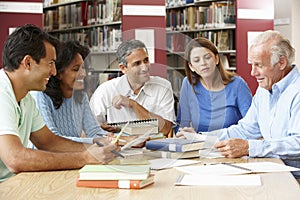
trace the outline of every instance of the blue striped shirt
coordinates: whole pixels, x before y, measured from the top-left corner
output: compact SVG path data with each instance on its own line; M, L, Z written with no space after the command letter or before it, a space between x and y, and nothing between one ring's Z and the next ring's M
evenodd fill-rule
M195 93L193 89L187 78L183 79L182 87L180 93L180 98L178 111L177 118L177 123L182 127L188 127L192 126L196 132L211 131L218 129L229 127L230 125L235 124L245 115L249 108L252 100L251 92L245 81L241 77L237 76L233 77L233 81L227 84L223 90L217 91L210 91L204 88L200 81L194 88L195 89Z

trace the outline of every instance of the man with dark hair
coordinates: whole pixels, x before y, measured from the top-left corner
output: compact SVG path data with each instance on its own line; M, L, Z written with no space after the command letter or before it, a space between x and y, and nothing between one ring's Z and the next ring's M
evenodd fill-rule
M38 171L80 168L86 164L93 163L108 163L114 158L114 154L110 152L118 148L113 144L102 147L95 145L85 145L63 138L52 133L45 124L37 109L34 100L28 92L32 90L44 91L50 77L56 75L55 60L56 62L56 49L57 41L39 28L33 25L24 25L16 29L6 40L3 49L3 69L0 70L0 103L1 107L0 120L0 182L12 176L17 173L27 171ZM29 140L39 149L37 150L26 148L28 144Z

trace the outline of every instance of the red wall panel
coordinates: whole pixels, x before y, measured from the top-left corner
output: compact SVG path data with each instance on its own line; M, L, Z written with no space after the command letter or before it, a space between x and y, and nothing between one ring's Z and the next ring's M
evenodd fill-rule
M250 31L257 31L274 30L274 24L273 19L241 19L237 18L236 21L236 59L237 73L245 79L249 86L253 94L254 94L256 90L258 85L255 78L251 76L250 71L251 73L251 65L248 64L248 56L247 33ZM265 1L257 0L253 0L249 1L243 0L236 0L237 12L238 13L240 9L251 9L274 10L274 4L273 0L263 0Z
M136 38L134 34L135 29L154 29L155 57L155 63L151 67L151 74L160 76L166 78L167 73L166 66L166 30L165 32L166 25L165 16L146 16L126 15L122 15L122 22L123 40ZM165 6L165 0L148 1L132 0L123 0L121 5L141 5L146 6L150 5L161 6Z
M9 33L9 28L11 27L15 27L20 26L26 24L34 24L42 28L42 14L19 13L17 13L0 12L0 47L1 47L0 51L1 55L0 60L0 68L2 68L2 51L4 43ZM5 1L12 2L42 2L42 0L19 1L17 1L19 0L7 0Z

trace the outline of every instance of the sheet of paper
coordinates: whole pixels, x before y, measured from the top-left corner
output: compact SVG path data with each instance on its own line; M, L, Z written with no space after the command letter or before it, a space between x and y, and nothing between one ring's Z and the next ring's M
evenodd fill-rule
M201 176L197 175L198 176L192 175L183 175L179 177L175 183L175 185L202 186L200 185L211 186L260 186L261 184L261 180L259 175L254 175L250 174L252 175L240 175L224 176L204 175Z
M146 132L146 133L127 143L122 147L121 148L122 153L123 151L132 147L146 141L146 139L150 137L151 133L152 132Z
M192 133L191 132L181 131L186 139L191 140L197 140L204 141L206 140L206 136L204 135Z
M300 169L288 166L281 164L270 162L252 162L248 163L235 163L231 165L239 166L245 168L252 170L250 171L240 169L236 167L220 163L216 164L203 165L199 166L192 166L176 167L176 169L182 172L193 175L233 175L251 173L259 173L274 172L295 171L299 171Z
M158 170L168 168L176 167L185 165L189 165L199 163L200 161L191 160L185 159L172 159L164 158L161 158L157 159L149 160L151 169L156 170Z
M122 155L126 157L138 155L143 155L143 149L141 148L127 148L129 149L125 149L121 151Z
M213 146L219 141L218 137L214 136L211 136L207 135L205 141L204 146L203 144L203 149L199 150L199 156L203 158L214 158L225 157Z

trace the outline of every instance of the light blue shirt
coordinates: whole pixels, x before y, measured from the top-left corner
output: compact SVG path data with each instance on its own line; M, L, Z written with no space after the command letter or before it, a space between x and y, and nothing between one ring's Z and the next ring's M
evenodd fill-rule
M220 139L223 140L230 138L240 138L247 139L249 143L249 157L271 157L280 158L288 165L300 168L300 86L300 76L296 67L293 67L292 71L289 73L281 80L272 86L272 92L262 88L258 88L254 97L251 105L245 117L239 121L239 123L221 131ZM293 173L298 177L300 176L300 172ZM262 137L264 140L257 140Z
M108 134L99 125L89 106L89 102L86 93L84 93L82 103L76 103L74 97L68 98L64 98L62 104L59 109L55 109L55 108L51 99L48 95L42 92L31 92L31 94L35 99L37 103L40 112L47 126L51 131L57 135L59 135L75 141L89 143L93 143L93 138L100 137L98 134ZM86 138L81 138L82 131L84 131Z

